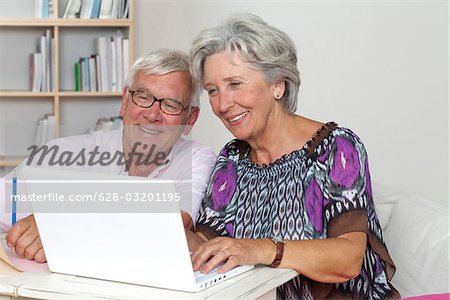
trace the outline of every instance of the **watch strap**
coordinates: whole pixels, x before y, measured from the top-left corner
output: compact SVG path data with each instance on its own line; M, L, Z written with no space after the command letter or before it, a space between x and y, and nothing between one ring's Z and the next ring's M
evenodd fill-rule
M277 239L272 239L276 246L276 255L273 262L270 265L270 267L275 268L279 266L283 257L284 251L284 241Z

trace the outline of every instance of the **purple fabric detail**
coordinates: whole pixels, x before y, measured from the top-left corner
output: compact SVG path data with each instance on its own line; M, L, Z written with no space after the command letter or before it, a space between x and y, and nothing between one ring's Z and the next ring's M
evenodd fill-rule
M367 195L372 195L372 191L370 175L369 170L368 162L368 158L366 156L365 163L365 172L366 190Z
M214 176L214 180L212 188L212 202L214 210L219 211L223 209L230 203L236 188L236 179L237 177L235 168L233 162L229 161L224 168L220 169L216 172Z
M306 204L306 208L309 219L314 228L318 233L322 233L323 229L323 207L327 205L329 201L324 198L321 190L315 178L313 178L310 183L307 189L305 198Z
M361 167L359 162L358 153L354 146L346 139L342 137L336 137L336 151L332 168L330 174L331 180L336 183L346 188L352 187L354 183L358 176Z
M229 236L232 236L230 237L234 236L234 227L233 223L229 222L231 223L227 223L225 226L226 231L228 232Z
M228 153L228 151L227 147L225 147L220 151L219 156L227 157Z
M376 259L375 268L375 276L377 276L381 274L384 270L383 267L378 259Z
M323 163L328 158L329 154L329 148L327 148L325 152L317 158L319 161Z

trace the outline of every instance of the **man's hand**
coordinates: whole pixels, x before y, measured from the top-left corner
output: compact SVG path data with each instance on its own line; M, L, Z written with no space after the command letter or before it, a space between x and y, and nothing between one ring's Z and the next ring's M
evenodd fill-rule
M20 220L14 225L12 227L6 236L6 240L9 247L13 249L20 257L24 257L28 259L33 260L40 263L46 262L46 258L41 241L39 235L34 217L34 214Z

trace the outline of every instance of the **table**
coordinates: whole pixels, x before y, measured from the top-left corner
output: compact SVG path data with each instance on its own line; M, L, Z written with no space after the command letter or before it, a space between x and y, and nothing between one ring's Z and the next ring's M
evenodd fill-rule
M288 269L275 269L264 266L257 266L253 269L202 291L196 293L184 292L148 287L89 278L55 273L44 271L32 273L28 272L19 273L0 260L0 300L13 299L26 299L30 298L41 299L78 299L101 300L108 299L161 299L254 299L272 293L276 287L288 281L298 275L295 271Z

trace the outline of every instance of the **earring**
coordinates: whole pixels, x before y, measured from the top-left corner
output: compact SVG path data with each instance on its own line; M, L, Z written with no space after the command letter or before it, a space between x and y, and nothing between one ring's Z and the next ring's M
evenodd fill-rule
M275 97L275 99L279 100L281 96L278 94L276 94Z

